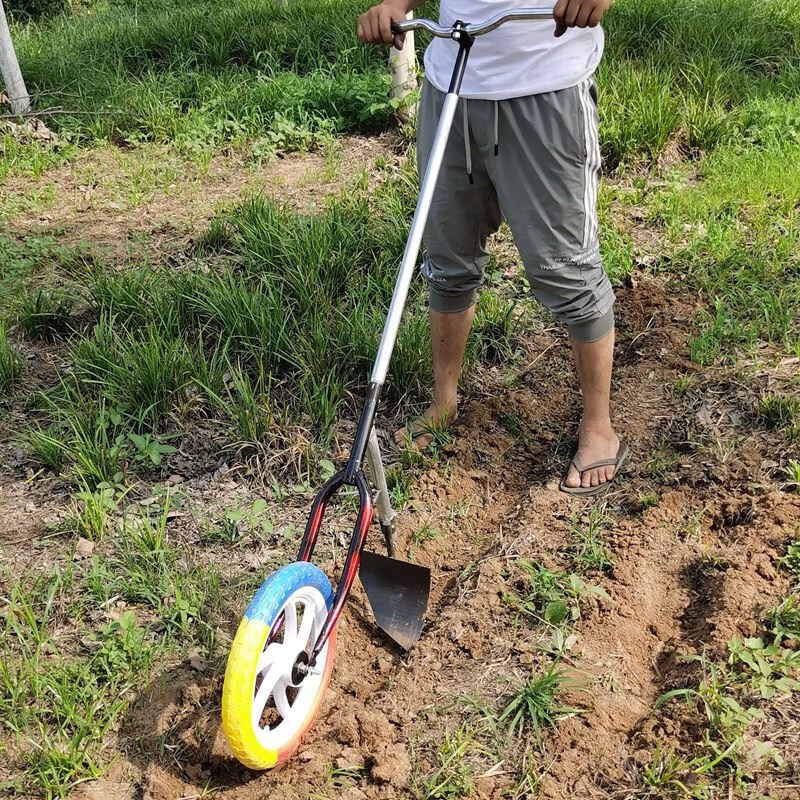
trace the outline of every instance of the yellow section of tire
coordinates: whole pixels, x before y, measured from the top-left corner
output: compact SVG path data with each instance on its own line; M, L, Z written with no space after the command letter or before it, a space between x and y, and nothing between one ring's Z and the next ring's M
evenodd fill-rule
M260 744L254 733L251 716L256 667L269 632L269 626L261 620L251 620L245 617L239 625L227 663L222 698L222 723L224 732L232 752L240 762L251 769L260 770L269 769L277 764L279 756L278 750L268 750Z

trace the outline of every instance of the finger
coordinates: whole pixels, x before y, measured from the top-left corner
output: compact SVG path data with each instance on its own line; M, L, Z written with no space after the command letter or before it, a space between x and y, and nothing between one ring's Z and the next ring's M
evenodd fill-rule
M382 41L382 37L380 29L380 24L378 19L373 16L370 21L371 25L371 43L377 44Z
M394 37L391 30L392 22L391 13L382 13L379 19L379 24L381 35L381 40L388 45L392 44Z
M405 33L401 34L394 35L394 47L398 50L402 50L405 40Z
M366 43L366 40L364 32L363 26L360 19L357 26L357 35L358 39L364 43Z
M604 15L604 11L600 7L595 7L592 11L587 22L587 27L593 28L600 24Z
M566 26L564 23L564 16L569 0L558 0L553 10L553 16L556 23L554 34L555 37L561 37L566 31Z
M567 27L574 27L578 14L581 9L581 4L580 0L570 0L565 15L564 20Z
M576 18L575 25L579 28L584 28L587 26L588 20L593 10L594 9L584 2Z

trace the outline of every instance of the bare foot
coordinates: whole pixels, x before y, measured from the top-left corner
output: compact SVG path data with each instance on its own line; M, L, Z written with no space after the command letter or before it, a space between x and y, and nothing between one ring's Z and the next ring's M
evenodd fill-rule
M444 404L432 403L421 416L397 431L394 438L397 445L401 447L409 446L414 450L423 450L433 441L436 430L446 429L457 419L457 401L453 399L451 403Z
M606 459L615 459L620 447L620 440L610 426L604 429L584 429L583 424L579 433L579 445L577 453L578 460L583 464L589 464ZM612 480L615 472L615 466L604 466L586 470L581 474L572 463L564 484L568 487L573 488L582 487L586 488L598 486Z

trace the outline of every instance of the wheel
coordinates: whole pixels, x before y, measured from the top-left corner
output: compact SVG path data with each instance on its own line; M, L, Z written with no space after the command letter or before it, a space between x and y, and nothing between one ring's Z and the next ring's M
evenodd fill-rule
M296 751L318 712L330 679L335 655L336 629L333 630L314 667L302 678L294 668L305 652L309 653L324 623L333 599L333 591L329 580L319 568L309 562L297 562L279 569L264 582L248 608L236 634L227 663L222 696L222 725L228 743L238 760L251 769L266 770L286 760Z

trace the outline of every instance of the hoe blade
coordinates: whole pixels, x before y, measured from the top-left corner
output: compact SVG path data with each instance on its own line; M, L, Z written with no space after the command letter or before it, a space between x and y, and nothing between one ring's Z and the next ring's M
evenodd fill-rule
M377 625L404 649L409 649L417 640L421 634L430 591L430 571L425 567L366 551L362 551L359 573Z

